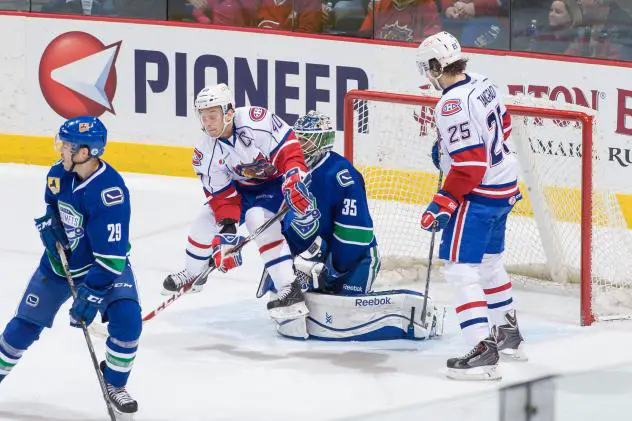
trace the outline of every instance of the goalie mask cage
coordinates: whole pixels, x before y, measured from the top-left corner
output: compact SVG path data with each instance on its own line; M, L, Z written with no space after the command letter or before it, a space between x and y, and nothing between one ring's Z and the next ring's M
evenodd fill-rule
M513 131L507 142L512 154L516 154L521 167L519 185L524 198L517 202L507 221L504 261L511 278L529 285L556 285L564 293L580 289L580 324L589 325L596 320L628 318L632 315L632 238L616 194L609 190L605 179L607 150L597 135L597 122L590 110L550 101L509 97L505 101L511 114ZM405 270L427 261L430 233L420 230L419 221L422 213L437 190L438 172L432 162L430 152L437 135L433 114L436 97L354 90L346 94L344 112L344 155L363 173L376 237L385 268Z

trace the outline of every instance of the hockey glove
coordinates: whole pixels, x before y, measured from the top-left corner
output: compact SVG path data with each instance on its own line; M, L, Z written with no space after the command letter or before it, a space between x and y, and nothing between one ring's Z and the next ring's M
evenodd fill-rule
M282 191L286 204L298 214L303 215L307 214L311 210L314 199L313 195L309 191L303 181L305 177L305 173L298 168L293 168L284 175L284 180L282 186Z
M434 165L437 169L440 169L440 161L439 144L439 140L435 141L432 147L431 154L432 161Z
M222 272L226 272L241 265L242 263L241 251L229 255L229 251L243 241L244 237L234 234L223 233L215 236L212 241L212 252L213 262L216 268Z
M458 206L458 202L452 198L450 194L442 190L440 190L434 197L432 201L423 214L421 220L421 228L425 230L432 231L434 225L436 224L436 230L439 231L445 228L454 212Z
M101 305L106 294L106 290L101 290L93 289L82 283L77 289L77 296L74 300L70 312L70 324L74 327L81 327L81 321L85 322L86 326L88 326L93 322L100 305Z
M56 243L59 242L65 251L68 257L70 253L70 245L63 226L56 211L52 206L48 206L45 215L39 218L35 219L35 225L40 234L42 242L48 253L58 260L60 260L59 254L56 248Z
M322 240L319 235L309 248L299 255L295 257L293 262L295 273L301 285L301 289L305 292L311 289L319 289L324 287L324 283L327 273L327 267L324 263L324 257L321 248Z

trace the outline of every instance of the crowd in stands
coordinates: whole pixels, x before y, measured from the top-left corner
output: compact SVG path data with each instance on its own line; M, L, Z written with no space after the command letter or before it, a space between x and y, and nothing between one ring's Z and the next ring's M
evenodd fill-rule
M618 60L632 60L632 0L29 0L0 0L0 9L34 11L163 20L167 19L196 22L207 24L262 28L311 33L319 33L407 42L416 42L441 30L446 30L458 36L464 46L494 49L505 49Z

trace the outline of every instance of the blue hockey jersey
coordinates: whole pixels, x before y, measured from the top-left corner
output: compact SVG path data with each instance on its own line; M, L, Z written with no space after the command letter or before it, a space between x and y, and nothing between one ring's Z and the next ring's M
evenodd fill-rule
M294 220L293 211L288 212L284 220L284 234L288 241L293 255L303 253L319 235L326 246L327 259L337 272L342 273L354 270L362 260L371 260L371 253L375 253L377 244L373 230L373 222L369 212L364 181L362 176L347 159L334 152L328 152L311 171L308 181L308 188L315 198L320 217L306 224L301 224Z
M72 277L80 281L85 281L87 285L93 288L106 288L125 270L129 248L130 203L129 192L120 174L104 161L100 161L98 169L86 180L80 180L76 173L65 171L61 162L54 164L48 172L45 196L45 203L57 210L69 241L71 249L69 264ZM45 252L40 261L40 266L46 275L65 277L60 261Z

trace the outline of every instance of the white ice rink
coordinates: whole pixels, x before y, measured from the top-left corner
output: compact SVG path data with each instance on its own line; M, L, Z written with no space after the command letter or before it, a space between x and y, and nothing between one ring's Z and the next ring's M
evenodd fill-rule
M244 253L245 266L229 274L212 274L203 293L183 297L145 326L128 389L140 404L136 420L244 420L296 421L355 420L436 420L499 421L497 388L544 376L599 370L591 374L563 378L556 385L555 420L632 420L632 322L601 323L589 328L578 327L578 299L569 294L558 295L516 290L522 331L527 339L529 362L501 364L502 382L456 382L445 378L442 371L447 358L467 352L452 312L447 318L445 335L441 339L424 342L396 341L369 343L329 343L293 341L278 337L265 311L265 301L254 299L261 267L255 246L247 246ZM0 386L0 420L43 421L79 420L84 421L108 420L81 331L68 326L68 304L61 309L52 330L46 330ZM144 314L153 309L166 298L159 294L164 276L181 268L187 231L204 198L197 179L124 174L132 198L132 263L137 276ZM6 164L0 166L0 330L11 319L28 279L38 263L42 247L32 220L44 213L43 198L47 168ZM440 281L431 285L431 294L441 303L450 304L449 287ZM94 338L99 358L103 355L104 341Z

